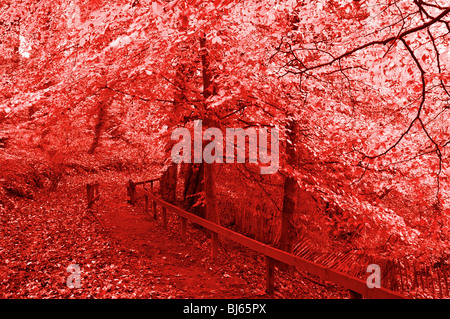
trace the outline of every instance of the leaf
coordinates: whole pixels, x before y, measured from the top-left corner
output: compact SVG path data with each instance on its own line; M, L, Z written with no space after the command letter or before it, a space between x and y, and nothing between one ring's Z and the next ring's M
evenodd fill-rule
M162 5L156 1L152 2L152 8L155 14L159 16L163 14L164 13L164 9Z
M218 36L216 36L211 40L212 44L217 44L215 43L219 44L222 44L222 39Z

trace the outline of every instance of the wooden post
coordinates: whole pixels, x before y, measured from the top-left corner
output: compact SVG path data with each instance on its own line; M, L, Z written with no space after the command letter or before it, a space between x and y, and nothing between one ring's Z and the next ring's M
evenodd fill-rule
M168 228L167 223L167 211L165 207L162 207L162 214L163 224L163 228L166 229Z
M145 213L148 214L149 199L147 194L145 194Z
M130 178L129 183L129 188L130 200L130 204L134 206L136 201L136 186L132 180Z
M133 207L136 203L137 198L136 197L136 187L135 183L131 181L132 184L131 185L132 202Z
M272 296L274 292L274 266L275 264L274 259L271 258L266 256L265 258L266 260L266 293L270 296Z
M100 195L99 192L99 182L97 181L95 185L95 199L96 201L99 200Z
M97 180L94 185L94 197L96 197L99 193L99 183Z
M152 203L153 217L156 221L157 219L156 206L156 202L154 201L152 201ZM151 194L154 194L153 179L151 182Z
M153 216L156 221L157 219L157 208L156 204L157 205L155 201L152 201L153 211Z
M218 244L219 246L218 234L215 232L211 231L211 256L213 260L216 259L216 258L218 254Z
M187 236L186 234L186 230L187 222L185 218L181 217L181 239L184 241L186 241Z
M91 184L87 184L87 208L91 208L92 206L92 186Z
M349 290L350 295L350 299L362 299L362 294L356 292L351 290Z

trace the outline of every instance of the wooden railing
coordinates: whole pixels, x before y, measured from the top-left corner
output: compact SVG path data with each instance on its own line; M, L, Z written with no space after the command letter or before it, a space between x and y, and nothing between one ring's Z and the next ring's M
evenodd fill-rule
M89 182L86 186L87 190L87 207L88 209L92 208L93 203L98 200L100 196L99 191L99 182L95 182L94 184L89 184Z
M193 214L171 204L154 195L151 191L144 190L144 195L146 199L146 212L148 212L148 200L150 199L153 204L153 214L156 219L156 204L162 206L162 217L163 227L167 229L167 209L180 217L181 227L181 238L186 241L186 229L187 219L191 222L199 225L211 231L211 254L213 259L217 257L219 247L218 238L219 235L242 245L264 255L266 260L266 290L269 295L273 294L274 290L274 262L278 261L317 276L323 280L332 282L349 290L351 298L360 299L360 298L393 299L406 298L400 294L382 287L380 288L369 288L365 281L302 258L252 239ZM129 184L130 187L134 184Z
M127 184L127 189L128 201L133 207L136 203L137 198L137 194L136 187L140 185L143 185L144 189L146 189L146 184L150 184L151 186L150 190L151 190L152 194L154 190L154 182L159 181L159 178L148 180L136 182L130 179Z
M310 246L314 246L309 239L302 236L295 246L293 252L296 256L319 263L326 267L345 272L347 274L360 278L365 278L367 275L367 265L372 264L377 264L381 270L381 285L386 288L395 291L406 293L410 296L415 296L423 298L450 298L450 281L449 272L450 268L444 264L435 267L406 258L397 258L389 259L366 255L357 250L343 252L341 251L321 252L314 249L310 250Z

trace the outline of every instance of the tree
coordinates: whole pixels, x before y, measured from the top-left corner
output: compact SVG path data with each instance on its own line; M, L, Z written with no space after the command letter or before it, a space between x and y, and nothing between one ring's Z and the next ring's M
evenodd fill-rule
M447 150L450 139L447 123L450 98L447 55L450 9L444 1L391 1L381 4L376 0L354 1L245 1L182 1L96 2L63 2L57 7L51 1L24 2L17 6L8 5L0 10L5 31L20 20L20 32L7 31L16 44L2 50L3 56L11 56L18 44L32 49L23 50L17 63L11 60L4 66L0 112L31 130L42 147L67 144L67 153L80 144L85 151L99 152L103 142L142 148L144 144L157 145L154 156L170 165L170 133L177 127L191 127L193 121L200 118L206 127L280 127L281 171L272 179L256 178L248 162L233 171L268 190L265 195L280 209L281 231L279 246L289 251L300 229L299 223L317 226L321 235L378 253L379 247L388 246L399 255L416 254L413 244L435 248L443 257L449 239ZM219 223L216 175L222 164L188 165L184 194L187 199L205 200L211 219ZM317 198L317 215L302 219L303 211L295 193L314 194ZM176 166L171 164L165 174L167 199L175 200ZM282 196L269 184L283 176ZM398 236L396 243L384 246Z

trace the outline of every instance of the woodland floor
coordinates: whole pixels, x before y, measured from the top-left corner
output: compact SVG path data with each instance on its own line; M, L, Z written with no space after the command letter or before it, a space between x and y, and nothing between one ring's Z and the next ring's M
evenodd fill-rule
M203 230L195 228L188 224L188 233L186 242L181 241L178 218L168 212L168 230L163 229L160 219L156 220L144 213L142 197L135 208L126 203L125 174L105 171L88 177L81 175L67 176L55 192L36 192L32 198L15 198L15 207L0 208L0 298L247 298L270 298L265 292L265 264L262 256L232 242L223 241L216 261L211 260L209 252L209 241ZM311 276L292 270L288 271L276 271L275 283L276 287L274 298L348 298L347 291ZM94 180L100 181L100 200L95 203L91 211L86 210L85 184ZM71 264L78 264L81 269L81 288L70 289L65 284L70 273L65 270Z

